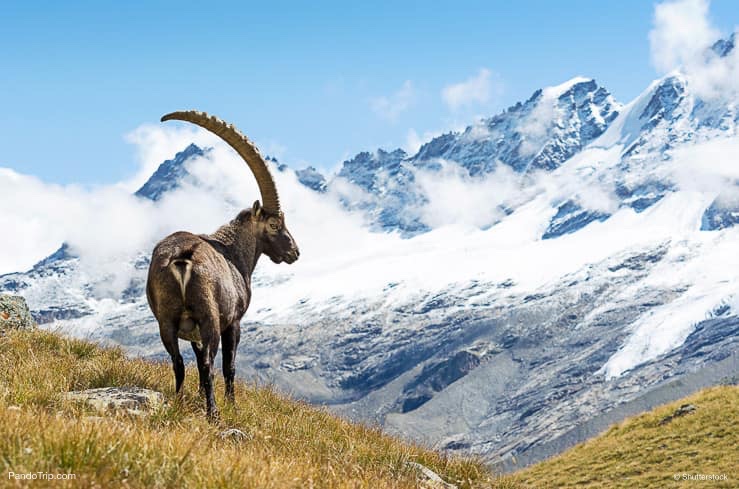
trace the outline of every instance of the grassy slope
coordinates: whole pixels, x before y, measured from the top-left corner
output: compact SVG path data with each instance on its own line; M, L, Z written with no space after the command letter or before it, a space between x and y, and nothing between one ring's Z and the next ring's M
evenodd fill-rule
M197 374L194 368L187 369L184 399L142 419L128 417L85 419L94 413L78 405L60 401L59 394L71 390L109 386L139 386L158 390L173 400L173 376L170 365L127 359L120 349L104 349L90 343L40 331L12 331L0 338L0 486L106 487L242 487L246 488L363 487L418 487L415 473L406 466L407 460L422 463L461 487L513 488L518 487L685 487L692 484L708 487L737 487L739 387L713 388L616 425L606 433L551 459L504 479L494 479L479 462L445 457L423 448L398 441L374 429L350 424L323 411L285 398L268 389L238 383L236 410L223 403L220 378L216 388L223 417L217 426L206 422L197 391ZM48 483L7 480L7 471L22 472L76 473L76 481ZM675 473L726 473L730 479L725 483L672 480ZM248 433L252 439L240 444L220 440L217 433L232 426ZM659 421L684 403L693 403L698 409L661 427Z
M682 400L658 408L648 413L634 417L614 426L598 437L579 445L556 457L533 466L517 474L516 478L524 487L577 487L632 488L696 487L724 488L739 487L739 386L724 386L707 389ZM683 480L683 474L726 474L728 481ZM683 404L692 403L697 410L661 425L660 421L673 413ZM677 473L679 480L673 479Z
M140 386L160 391L173 400L173 376L170 365L127 359L120 349L104 349L89 343L41 331L11 331L0 337L0 481L0 486L109 487L228 487L258 488L359 487L417 487L416 474L405 465L408 460L422 463L461 487L515 487L507 480L494 480L479 462L444 457L432 451L398 441L374 429L350 424L323 411L285 398L268 389L237 384L237 409L230 408L223 402L223 382L216 384L222 419L217 426L206 422L197 391L197 370L188 367L184 399L140 420L126 416L86 419L92 413L81 406L61 401L59 394L66 391L109 386ZM7 479L7 472L75 473L76 481L16 481ZM218 432L234 426L252 435L250 440L240 443L219 440Z

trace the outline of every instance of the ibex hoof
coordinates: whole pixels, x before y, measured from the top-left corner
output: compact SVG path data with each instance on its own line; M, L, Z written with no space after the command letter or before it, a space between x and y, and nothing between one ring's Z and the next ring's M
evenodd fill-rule
M220 415L219 411L215 408L211 408L213 409L208 409L207 414L207 418L212 422L218 421L220 419Z

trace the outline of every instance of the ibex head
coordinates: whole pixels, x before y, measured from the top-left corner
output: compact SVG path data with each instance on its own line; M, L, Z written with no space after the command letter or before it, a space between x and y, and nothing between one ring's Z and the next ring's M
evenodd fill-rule
M216 134L233 148L249 166L257 181L263 204L256 201L250 211L246 210L239 214L232 224L250 233L257 238L261 250L275 263L285 262L291 264L299 258L299 250L285 223L285 219L280 207L279 198L273 178L265 162L255 145L232 125L204 112L194 111L172 112L162 117L161 121L174 120L187 121L198 125Z
M277 214L273 214L266 210L260 205L259 201L255 201L253 206L249 215L256 227L255 231L255 235L260 242L262 251L275 263L285 262L289 264L295 262L298 258L300 253L298 247L286 226L284 216L281 212Z

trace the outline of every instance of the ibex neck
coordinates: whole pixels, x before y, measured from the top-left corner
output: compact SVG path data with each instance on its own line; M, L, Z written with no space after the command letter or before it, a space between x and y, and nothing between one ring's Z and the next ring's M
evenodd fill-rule
M228 224L223 226L209 237L223 247L222 253L239 271L246 281L249 283L251 275L256 266L261 250L258 245L258 241L252 232L248 233L243 232L243 228L239 229L231 224Z

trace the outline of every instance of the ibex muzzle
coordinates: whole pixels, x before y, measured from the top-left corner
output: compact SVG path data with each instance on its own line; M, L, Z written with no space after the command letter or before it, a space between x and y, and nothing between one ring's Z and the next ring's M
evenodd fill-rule
M185 372L183 360L179 350L178 339L190 340L197 359L201 390L205 395L208 416L214 417L218 415L213 392L213 364L220 340L222 344L223 372L227 399L234 401L235 356L240 337L240 321L249 306L251 295L251 277L260 255L265 254L275 263L293 263L299 258L299 250L286 225L273 178L265 162L254 145L232 125L201 111L173 112L162 117L162 121L177 119L192 122L216 134L229 144L245 161L257 180L263 203L255 202L251 209L243 210L230 222L209 235L196 235L183 231L174 233L160 241L154 249L147 278L147 299L159 326L160 336L174 366L176 392L180 394Z

